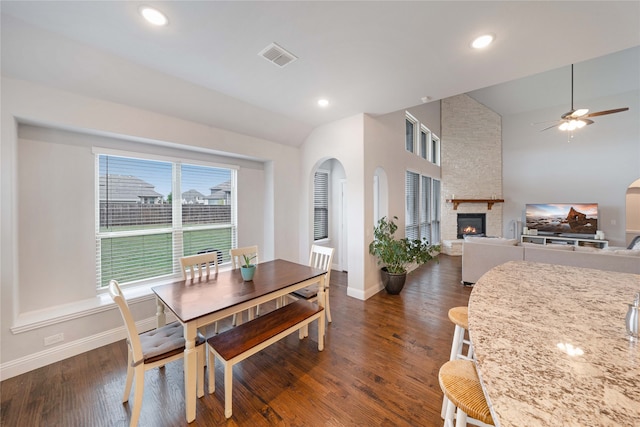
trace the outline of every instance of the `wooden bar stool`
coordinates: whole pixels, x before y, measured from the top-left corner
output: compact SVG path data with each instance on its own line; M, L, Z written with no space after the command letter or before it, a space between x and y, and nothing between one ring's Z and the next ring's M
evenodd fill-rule
M448 316L450 320L455 326L450 356L450 360L456 360L460 359L465 360L473 360L473 348L470 340L465 338L465 334L468 329L468 308L465 306L451 308L448 312ZM445 414L447 406L448 400L445 394L442 406L441 413L441 417L445 419ZM465 356L464 352L464 346L467 345L467 351Z
M494 425L492 417L478 377L474 362L466 360L453 360L445 363L439 370L439 380L440 386L448 401L444 422L444 427L454 427L454 417L456 421L455 427L466 427L468 417L469 422L482 427ZM457 412L454 411L457 406Z

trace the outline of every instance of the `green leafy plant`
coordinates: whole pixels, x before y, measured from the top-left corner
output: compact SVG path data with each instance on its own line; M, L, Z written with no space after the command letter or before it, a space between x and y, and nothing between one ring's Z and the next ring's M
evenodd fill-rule
M241 266L247 268L252 266L254 265L250 262L257 257L255 256L257 255L250 256L245 254L241 255L243 256L244 264Z
M389 273L396 274L407 273L407 266L414 263L423 264L435 258L440 250L440 245L430 245L426 239L395 238L394 235L398 227L394 221L384 217L379 220L377 225L374 229L374 239L369 246L369 253L378 258L378 265L384 265ZM397 220L396 216L392 217Z

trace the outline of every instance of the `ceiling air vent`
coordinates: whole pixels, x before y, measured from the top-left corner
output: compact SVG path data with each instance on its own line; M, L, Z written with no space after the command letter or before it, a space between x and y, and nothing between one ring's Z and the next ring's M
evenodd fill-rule
M280 46L275 43L271 43L271 44L261 51L258 55L271 62L279 66L279 67L283 67L297 59L297 57Z

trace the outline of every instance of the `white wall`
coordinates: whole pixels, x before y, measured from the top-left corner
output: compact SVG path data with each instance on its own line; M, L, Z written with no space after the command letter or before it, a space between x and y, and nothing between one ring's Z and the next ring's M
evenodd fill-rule
M3 378L125 337L121 318L115 306L108 304L95 292L95 242L93 236L93 166L92 145L113 143L124 147L146 149L163 155L179 149L196 157L228 158L229 162L241 165L238 175L239 244L260 244L262 259L281 258L299 261L298 211L290 208L298 203L300 175L298 149L176 118L58 90L18 80L2 78L2 137L0 149L0 225L1 329L0 370ZM153 318L155 307L154 299L148 295L132 299L132 308L136 320L144 322ZM44 348L43 338L58 333L64 333L65 342ZM77 199L78 211L71 210L60 202L72 195ZM17 121L38 124L37 128L23 127L18 135ZM22 326L14 334L11 327ZM72 132L60 132L52 129L66 129ZM78 311L87 314L77 318Z
M630 111L593 118L595 123L575 132L573 140L567 141L567 133L552 129L540 133L540 127L530 124L559 117L567 106L502 117L503 143L504 233L508 236L512 235L511 221L522 219L526 203L588 203L595 202L599 204L599 228L603 231L611 246L625 246L625 197L628 186L640 176L640 92L636 90L609 97L581 101L593 111L597 111L621 107L629 107Z
M364 226L364 239L360 248L364 257L365 282L365 297L369 297L382 289L377 259L368 253L368 245L373 239L374 220L373 215L373 180L377 167L385 171L387 188L388 193L386 199L388 205L386 211L389 218L398 217L398 237L403 237L405 222L405 185L406 171L410 170L434 178L440 179L440 167L406 150L405 145L405 120L407 111L421 123L428 127L434 133L440 137L440 102L434 102L405 109L377 117L366 116L365 124L364 187L365 204L364 217L359 220Z
M363 174L362 170L364 115L356 115L351 117L316 128L301 146L301 172L302 182L298 205L300 213L300 254L300 258L308 258L309 249L313 239L313 213L312 209L313 175L319 166L327 160L334 159L341 164L347 183L347 195L348 203L346 210L348 236L347 237L348 244L347 253L348 264L346 268L349 272L348 283L348 295L361 299L365 299L364 292L365 284L363 267L363 255L362 250L363 234L362 222L364 203L362 190L363 186ZM346 250L338 245L338 251Z

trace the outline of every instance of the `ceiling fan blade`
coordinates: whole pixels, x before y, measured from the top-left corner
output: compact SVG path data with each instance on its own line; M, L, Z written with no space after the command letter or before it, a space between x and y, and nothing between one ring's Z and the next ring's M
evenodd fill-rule
M553 128L557 128L558 126L558 124L555 124L553 125L540 130L540 132L542 132Z
M534 126L538 125L550 123L554 123L558 124L564 120L560 119L557 119L555 120L551 120L539 122L530 123Z
M591 113L584 116L586 118L591 117L595 117L610 114L621 112L629 110L629 109L630 108L626 107L625 108L621 108L609 110L607 110Z
M582 121L586 123L586 125L589 125L594 123L594 121L589 119L587 119L583 117L583 118L579 119Z

